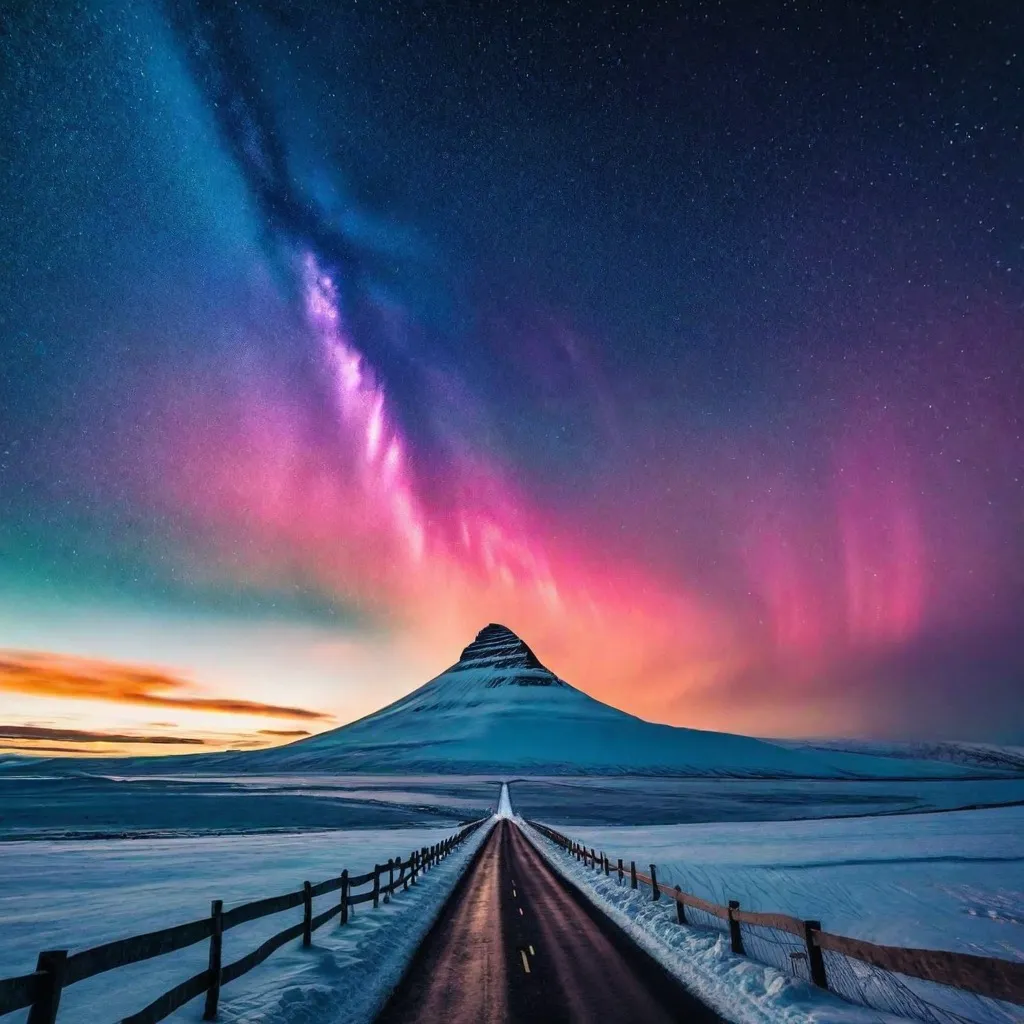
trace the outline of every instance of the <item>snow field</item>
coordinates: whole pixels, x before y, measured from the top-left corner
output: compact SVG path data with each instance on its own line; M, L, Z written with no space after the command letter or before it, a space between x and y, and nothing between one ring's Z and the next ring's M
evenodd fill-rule
M359 874L388 859L441 841L457 828L367 830L289 835L210 837L192 839L0 844L0 977L33 970L39 949L79 949L206 916L212 898L224 899L225 909L250 900L297 890L305 879L315 883L339 874L344 867ZM373 1020L467 863L492 828L493 818L417 883L374 911L369 904L350 908L350 923L341 929L336 917L314 933L312 949L303 949L298 939L222 990L219 1020L251 1024L353 1024ZM203 942L177 953L121 968L71 986L63 992L59 1020L114 1020L140 1009L166 989L205 968L209 944ZM300 907L234 928L224 934L224 964L230 963L302 917ZM201 1020L202 998L196 999L167 1019L180 1022ZM314 915L338 900L338 892L314 900ZM23 1024L26 1010L2 1017L4 1024Z
M648 864L656 863L659 880L720 904L738 898L744 908L822 919L826 930L886 944L955 950L1024 961L1024 807L865 819L620 828L569 828L570 837L648 873ZM1006 1022L1024 1020L1021 1008L874 971L854 961L828 964L847 973L834 979L873 1004L901 1010L900 1018L848 1004L783 971L732 955L726 932L677 925L673 901L653 902L644 887L637 891L579 863L527 826L529 833L551 863L593 899L678 978L730 1020L784 1022L921 1020Z
M628 863L632 858L643 871L655 862L660 881L721 905L735 898L745 910L786 913L802 919L817 919L831 932L887 945L942 949L1024 961L1024 806L980 810L802 821L730 822L638 827L561 827L571 837Z
M520 825L554 869L576 886L687 988L733 1024L906 1024L906 1020L855 1006L776 969L732 954L726 934L678 925L673 902L664 898L654 903L648 889L630 889L628 875L620 885L615 872L606 877L603 873L584 866L520 819Z

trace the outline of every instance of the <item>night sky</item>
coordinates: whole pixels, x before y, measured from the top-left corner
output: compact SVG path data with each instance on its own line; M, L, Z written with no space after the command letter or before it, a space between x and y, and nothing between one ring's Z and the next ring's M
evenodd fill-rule
M553 670L592 695L652 720L758 734L1024 741L1024 14L1018 4L752 3L495 4L198 0L14 3L0 10L0 748L54 752L174 752L278 743L365 715L441 671L489 620L515 628Z

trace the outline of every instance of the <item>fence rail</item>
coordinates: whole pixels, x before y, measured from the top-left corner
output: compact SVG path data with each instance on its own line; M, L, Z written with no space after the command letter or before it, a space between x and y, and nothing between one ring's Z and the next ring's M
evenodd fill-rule
M349 907L372 901L376 909L382 898L416 883L420 875L438 864L488 819L481 817L439 843L413 851L406 860L396 858L353 877L346 872L312 886L308 881L298 891L252 901L223 912L223 901L213 900L210 917L89 948L70 955L66 950L41 951L34 973L0 980L0 1016L29 1007L28 1024L55 1024L63 988L104 972L180 950L206 940L210 941L209 967L165 992L143 1009L123 1019L121 1024L154 1024L205 992L204 1020L215 1020L221 988L259 965L280 947L301 935L304 947L311 945L311 933L339 915L343 926L349 921ZM304 917L229 965L222 965L222 932L253 920L302 906ZM341 898L331 907L313 916L312 899L340 890ZM371 890L356 894L351 890L372 883Z
M806 958L810 980L819 986L850 998L847 989L839 992L832 982L823 952L837 953L871 967L1006 1003L1024 1005L1024 962L956 952L884 946L826 932L818 921L805 921L785 914L744 911L735 900L724 906L710 902L658 881L656 864L650 865L650 874L638 871L634 861L626 869L621 858L614 869L621 882L628 873L632 889L642 884L650 888L655 902L664 895L676 902L678 922L687 923L685 908L690 907L727 922L733 952L745 956L744 935L741 926L787 933L797 938L789 957ZM609 875L613 869L607 854L590 848L541 823L528 821L529 825L580 861ZM912 994L905 1001L912 1009L922 1002ZM944 1019L940 1015L925 1017L931 1020Z

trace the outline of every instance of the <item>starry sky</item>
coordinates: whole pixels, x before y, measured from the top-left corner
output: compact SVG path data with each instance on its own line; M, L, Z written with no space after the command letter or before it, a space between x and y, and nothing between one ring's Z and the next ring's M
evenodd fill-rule
M654 721L767 735L1024 741L1024 17L1016 3L447 3L16 0L0 12L0 750L54 753L173 753L277 744L361 717L442 671L487 621L507 623L559 674L592 695Z

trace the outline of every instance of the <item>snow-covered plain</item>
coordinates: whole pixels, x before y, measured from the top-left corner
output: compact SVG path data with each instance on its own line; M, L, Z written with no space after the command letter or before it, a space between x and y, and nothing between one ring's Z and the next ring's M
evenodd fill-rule
M439 827L482 816L494 809L501 777L298 774L217 776L213 775L54 775L40 765L0 774L0 839L151 838L256 832L288 832L333 829ZM577 826L676 824L728 820L749 821L897 813L1024 802L1024 779L983 778L952 780L737 779L606 776L518 778L512 783L514 804L527 817Z
M208 915L211 897L224 899L226 909L249 900L296 890L306 879L315 883L337 875L347 866L354 874L449 836L454 828L337 831L291 835L257 835L162 839L2 843L0 856L0 978L33 970L39 949L66 948L72 951ZM486 825L417 884L374 912L367 904L352 908L350 924L340 929L336 917L314 934L313 948L304 951L298 939L222 991L220 1020L259 1024L354 1024L372 1019L466 864L489 830ZM203 944L90 979L64 990L60 1019L70 1021L114 1020L143 1007L158 994L205 968L209 944ZM224 963L231 962L302 917L298 908L229 930L224 937ZM197 1022L202 1010L197 999L168 1019ZM339 895L333 892L314 901L314 915L327 908ZM4 1024L24 1021L28 1011L3 1016Z
M746 910L781 912L805 919L820 919L827 931L890 945L945 949L1024 960L1024 806L970 811L808 821L742 823L730 822L648 827L571 828L548 822L581 842L645 869L655 862L659 880L720 904L736 898Z
M850 820L827 822L573 830L572 837L636 863L645 873L654 861L659 879L720 903L736 897L746 909L780 911L805 918L821 917L827 930L889 944L954 949L1024 960L1024 813L1017 808L884 819L895 828L870 838ZM632 891L627 883L584 866L530 829L546 858L697 994L735 1022L856 1022L906 1019L841 1001L789 972L732 954L725 930L677 925L672 901L651 902L649 890ZM875 1007L907 1006L916 993L930 1002L920 1020L1007 1022L1022 1020L1020 1009L940 987L875 975L869 970L854 987L880 1000Z
M246 775L228 776L170 774L135 777L123 772L109 775L88 774L80 769L73 774L54 774L40 764L0 774L0 840L25 838L50 839L77 838L162 837L273 831L444 826L485 815L495 806L499 780L473 777L285 775L281 776Z
M1024 777L1014 779L904 780L742 779L574 776L519 778L512 782L512 799L518 811L527 818L570 826L685 824L690 822L785 820L808 818L896 814L1024 802Z
M893 945L929 946L1024 959L1024 806L984 810L819 820L590 827L547 821L615 858L658 865L659 879L719 903L738 898L744 907L818 918L831 931ZM213 896L230 906L336 876L344 866L356 872L452 834L454 823L432 828L371 828L297 833L0 843L0 977L30 971L40 948L78 949L206 915ZM377 911L358 906L344 930L333 920L316 933L311 951L291 943L222 993L221 1019L248 1024L351 1024L372 1019L486 831L486 827L417 885ZM731 1020L777 1024L864 1024L897 1019L843 1002L774 967L732 955L723 932L678 926L668 900L658 903L576 863L538 836L549 859L689 986ZM114 1019L140 1008L168 987L204 968L208 946L200 945L75 985L64 992L61 1019ZM299 918L297 909L230 930L225 936L225 962L232 961ZM463 792L459 779L406 780L387 791L394 803L420 799L426 790L459 802ZM492 780L474 779L467 804L485 801L503 817L523 812L515 798L523 782L497 792ZM610 781L623 800L670 780L616 780L570 787L576 801L597 801ZM367 778L334 781L350 793L379 796L378 782ZM174 1021L196 1021L202 1009L198 1000L174 1014ZM332 893L316 901L315 914L337 897ZM739 782L703 780L705 789ZM276 779L252 783L276 792ZM330 778L305 780L331 789ZM25 1011L2 1019L22 1024Z
M621 884L614 873L608 877L574 860L520 819L520 823L551 865L610 916L632 938L703 1001L735 1024L906 1024L905 1020L848 1003L777 969L731 953L728 938L721 933L678 925L670 901L652 902L648 891L630 889L628 879Z

